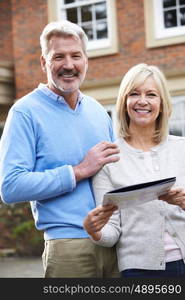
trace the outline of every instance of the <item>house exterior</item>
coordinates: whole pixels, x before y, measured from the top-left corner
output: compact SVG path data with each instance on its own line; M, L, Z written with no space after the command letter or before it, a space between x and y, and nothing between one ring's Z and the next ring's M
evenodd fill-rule
M43 28L48 22L63 19L68 19L81 25L89 36L89 47L88 51L89 61L89 67L86 79L82 87L82 91L94 97L105 106L112 116L115 126L115 104L120 83L125 72L133 65L143 62L156 65L163 70L167 78L170 91L173 100L174 110L170 123L171 132L180 135L185 135L185 0L67 0L0 0L0 26L1 30L0 41L0 127L2 128L9 109L15 101L36 87L38 83L47 81L41 70L39 61L40 53L39 37Z

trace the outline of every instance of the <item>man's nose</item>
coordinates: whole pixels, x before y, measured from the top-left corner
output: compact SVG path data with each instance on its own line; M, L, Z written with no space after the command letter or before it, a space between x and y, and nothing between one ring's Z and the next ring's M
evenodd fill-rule
M73 61L71 57L65 57L64 63L63 64L63 68L69 69L73 69Z

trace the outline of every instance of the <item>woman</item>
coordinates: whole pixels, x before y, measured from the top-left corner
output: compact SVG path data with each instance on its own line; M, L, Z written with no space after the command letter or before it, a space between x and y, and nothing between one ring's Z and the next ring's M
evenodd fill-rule
M168 122L171 112L171 102L166 80L162 72L155 66L150 66L146 64L138 64L130 69L122 80L117 102L118 124L118 138L117 143L120 149L120 160L115 163L105 165L101 171L93 178L93 186L95 197L98 207L91 211L84 221L84 227L95 243L103 246L110 247L117 244L118 267L123 277L172 277L185 276L185 210L185 168L185 138L168 135ZM166 178L167 177L176 177L176 186L163 196L147 203L118 211L114 205L100 206L104 194L114 189L129 185Z

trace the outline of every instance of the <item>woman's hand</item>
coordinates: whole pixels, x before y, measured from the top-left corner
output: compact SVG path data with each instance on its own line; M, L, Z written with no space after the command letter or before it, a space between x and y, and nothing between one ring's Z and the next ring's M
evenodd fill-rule
M83 224L84 228L87 232L93 239L97 241L100 240L101 236L101 230L105 225L108 221L111 216L116 209L117 211L117 206L113 205L107 205L101 206L101 205L97 207L89 212L87 216L84 220Z
M185 189L181 188L177 187L179 188L173 188L169 190L166 194L160 196L159 199L167 202L170 204L176 205L180 206L184 211L185 209Z

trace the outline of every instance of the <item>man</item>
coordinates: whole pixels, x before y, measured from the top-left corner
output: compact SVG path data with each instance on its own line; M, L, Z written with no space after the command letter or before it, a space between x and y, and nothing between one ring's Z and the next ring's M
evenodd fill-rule
M92 190L90 177L97 173L105 164L115 162L120 158L116 155L119 151L113 141L113 134L110 119L101 105L95 100L81 93L79 88L85 77L88 65L86 50L87 38L80 26L67 21L49 23L44 29L40 38L42 52L41 59L41 66L47 77L47 85L41 84L33 91L17 101L12 107L9 113L2 136L0 152L0 184L2 200L7 203L30 201L36 228L44 231L45 247L43 255L43 263L46 277L116 277L114 268L116 267L115 249L111 247L109 253L103 254L104 249L92 243L83 227L83 219L95 205Z

